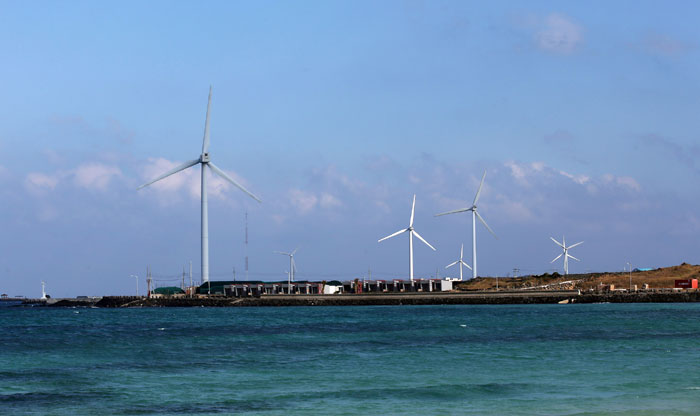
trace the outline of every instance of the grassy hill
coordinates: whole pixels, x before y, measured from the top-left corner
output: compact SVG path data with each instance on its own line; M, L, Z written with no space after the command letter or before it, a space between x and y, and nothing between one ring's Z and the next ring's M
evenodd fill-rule
M461 290L488 290L496 288L497 280L499 289L521 289L539 287L543 289L577 289L586 290L596 287L601 284L607 285L612 284L617 288L629 288L630 282L630 272L618 272L616 273L597 273L561 275L557 273L509 278L481 277L457 284L457 288ZM674 280L695 278L700 280L700 265L692 265L684 263L680 265L647 271L631 272L632 284L641 289L643 284L649 284L650 288L674 288Z

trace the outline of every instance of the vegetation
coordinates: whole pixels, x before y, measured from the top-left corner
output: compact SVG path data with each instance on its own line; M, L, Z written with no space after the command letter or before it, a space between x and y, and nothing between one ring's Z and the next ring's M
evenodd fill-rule
M515 278L507 277L482 277L465 281L456 285L457 289L469 291L478 290L496 290L497 283L500 290L533 288L550 289L579 289L584 290L595 289L602 285L613 285L617 288L629 288L630 282L630 272L604 273L570 274L566 276L555 273L551 274L547 273L540 275L523 276ZM700 279L700 265L692 265L683 262L681 265L645 271L633 271L631 275L632 285L637 285L638 290L642 288L643 284L648 284L650 288L673 288L675 279Z

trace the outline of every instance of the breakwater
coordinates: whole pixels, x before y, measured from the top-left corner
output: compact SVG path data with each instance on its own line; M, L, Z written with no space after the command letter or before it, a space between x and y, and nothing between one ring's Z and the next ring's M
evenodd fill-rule
M700 290L663 291L651 290L649 291L627 292L591 293L586 293L574 298L576 303L669 303L692 302L700 302Z
M222 297L209 297L193 298L183 297L137 298L105 297L94 305L100 307L197 307L201 306L216 307L249 307L258 306L262 307L301 306L353 306L376 305L438 305L461 304L550 304L573 300L580 293L576 291L555 291L533 292L514 291L508 292L454 292L420 293L356 294L316 295L263 295L259 297L232 298Z
M86 307L113 308L146 307L271 307L294 306L351 306L396 305L517 304L595 303L673 303L700 302L700 291L695 290L681 291L657 290L630 292L617 292L601 293L591 292L581 293L576 290L561 290L559 291L484 291L462 292L403 293L367 294L303 295L264 295L257 297L244 297L240 298L216 296L208 297L167 297L107 296L99 298L49 300L25 299L20 303L15 301L11 306Z

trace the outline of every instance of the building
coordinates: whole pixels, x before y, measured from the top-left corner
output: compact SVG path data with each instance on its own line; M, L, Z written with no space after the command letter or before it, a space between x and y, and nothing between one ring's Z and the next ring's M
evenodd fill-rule
M286 281L271 282L255 281L210 281L196 287L195 294L234 297L247 297L252 296L293 294L302 295L317 295L391 293L418 292L435 292L452 290L454 282L444 279L417 279L413 281L396 279L390 280L356 280L340 281L336 280L319 282L313 281L295 281L290 284ZM179 293L185 293L178 288Z

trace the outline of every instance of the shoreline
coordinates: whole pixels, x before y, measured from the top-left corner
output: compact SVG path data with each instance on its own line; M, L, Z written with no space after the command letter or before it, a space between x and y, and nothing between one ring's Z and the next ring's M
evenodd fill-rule
M100 298L80 299L53 299L49 300L23 299L21 303L7 306L14 307L86 307L109 308L140 307L272 307L295 306L344 306L399 305L495 305L580 303L584 304L599 303L677 303L700 302L700 291L649 291L597 293L581 293L577 290L561 290L557 291L497 291L412 293L312 295L263 295L259 297L244 297L240 298L226 297L169 297L105 296Z

